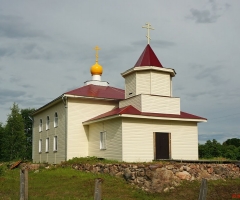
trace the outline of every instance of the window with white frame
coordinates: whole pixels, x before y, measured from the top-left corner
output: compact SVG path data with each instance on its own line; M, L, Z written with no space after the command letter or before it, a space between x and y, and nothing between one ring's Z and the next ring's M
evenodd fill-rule
M39 125L39 132L42 132L43 128L42 118L41 120L40 118Z
M50 119L48 115L47 117L46 122L46 130L49 130Z
M46 138L46 147L45 151L48 152L49 152L49 138Z
M54 136L53 145L53 151L57 151L58 149L58 145L57 136Z
M58 114L59 113L55 112L54 119L54 127L57 127L58 125Z
M106 132L100 132L100 148L101 150L105 150L106 148Z
M42 139L40 139L39 142L39 153L43 152L42 151Z

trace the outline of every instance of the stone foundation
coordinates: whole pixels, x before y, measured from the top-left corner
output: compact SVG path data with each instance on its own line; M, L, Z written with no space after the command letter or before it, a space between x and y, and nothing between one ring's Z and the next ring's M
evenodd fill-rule
M125 163L121 164L103 164L99 163L94 165L86 164L73 164L71 168L78 170L95 173L105 173L114 176L122 177L128 182L135 185L140 188L146 191L153 192L158 192L167 191L177 186L184 180L191 181L196 180L200 180L203 178L210 180L224 179L229 178L231 179L240 178L240 169L237 165L233 164L208 164L178 163L170 164L172 163L147 164L129 164Z

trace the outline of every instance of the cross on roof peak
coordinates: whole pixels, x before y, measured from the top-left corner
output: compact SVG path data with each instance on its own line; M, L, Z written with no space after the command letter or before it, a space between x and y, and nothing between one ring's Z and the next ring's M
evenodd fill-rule
M145 25L147 25L142 27L142 28L146 28L147 30L147 35L146 36L148 40L148 44L149 44L151 39L150 36L150 30L154 30L154 28L152 28L150 23L146 23Z

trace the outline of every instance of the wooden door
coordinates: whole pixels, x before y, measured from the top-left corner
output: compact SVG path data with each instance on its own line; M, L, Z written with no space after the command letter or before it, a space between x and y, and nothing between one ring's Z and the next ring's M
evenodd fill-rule
M159 132L155 132L155 159L170 159L170 133Z

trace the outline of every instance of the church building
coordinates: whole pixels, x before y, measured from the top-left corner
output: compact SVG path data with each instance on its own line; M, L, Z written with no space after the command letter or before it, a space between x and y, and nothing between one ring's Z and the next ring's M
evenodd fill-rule
M163 67L149 44L149 35L147 35L148 39L148 44L134 66L121 74L125 81L125 88L124 90L110 86L108 82L100 80L103 72L103 68L98 62L98 47L95 48L96 52L96 62L90 69L92 76L92 80L86 81L84 86L64 93L52 101L38 109L33 114L33 161L38 162L59 163L75 157L79 157L96 156L96 157L129 162L146 162L158 159L173 159L198 160L198 123L207 121L206 119L180 110L180 97L173 97L172 86L172 80L176 74L174 69Z

